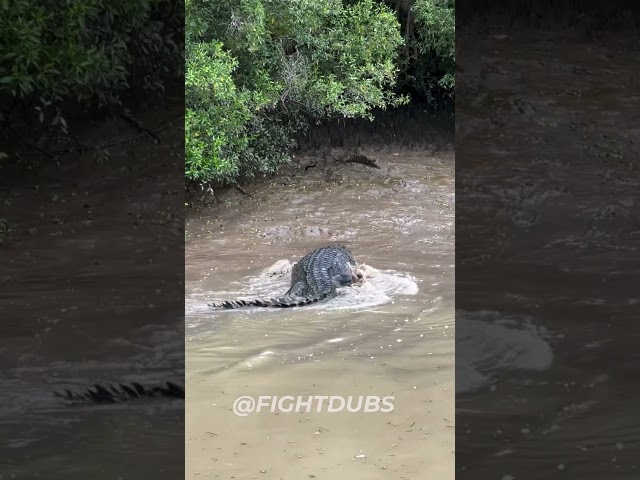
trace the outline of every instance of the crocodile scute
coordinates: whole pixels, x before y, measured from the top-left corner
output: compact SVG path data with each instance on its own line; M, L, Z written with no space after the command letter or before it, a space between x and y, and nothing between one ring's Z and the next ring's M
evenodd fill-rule
M118 403L135 399L159 397L170 398L185 398L185 391L183 387L172 382L168 382L163 386L146 387L136 382L128 384L119 383L117 386L113 385L104 386L96 383L93 388L87 388L81 391L72 391L67 389L63 392L54 392L54 396L73 402L108 403Z
M291 277L290 289L280 297L245 300L239 299L208 304L215 309L233 309L252 306L263 307L286 308L306 305L327 299L336 295L337 288L361 283L363 277L357 270L357 264L351 251L341 245L331 245L310 252L294 265Z

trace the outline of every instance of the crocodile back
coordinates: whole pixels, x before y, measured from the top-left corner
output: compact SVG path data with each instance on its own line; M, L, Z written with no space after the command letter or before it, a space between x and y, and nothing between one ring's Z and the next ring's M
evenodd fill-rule
M288 291L282 296L270 298L262 298L250 300L238 299L212 303L208 306L217 309L232 309L251 306L284 308L306 305L320 301L336 294L336 285L351 285L355 279L354 275L357 264L352 254L346 247L337 245L321 248L309 253L293 266L291 280L291 285Z
M340 274L350 275L356 262L351 252L343 246L335 245L316 250L304 256L294 267L292 273L291 288L285 295L292 295L307 297L322 295L327 295L335 293L336 288L333 282L333 277Z

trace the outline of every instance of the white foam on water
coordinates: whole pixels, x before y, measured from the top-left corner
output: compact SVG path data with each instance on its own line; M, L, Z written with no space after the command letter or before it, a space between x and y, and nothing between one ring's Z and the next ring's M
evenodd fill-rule
M344 288L339 290L339 296L331 300L325 304L314 304L313 307L317 309L333 310L334 309L357 309L368 308L388 303L392 301L394 297L402 295L416 295L419 290L418 286L414 278L406 274L392 270L379 270L369 266L363 266L362 269L364 271L366 279L364 283L360 286Z
M361 286L338 288L338 296L325 301L303 306L308 310L317 310L354 309L369 308L390 302L397 295L415 295L420 291L414 278L407 274L390 270L379 270L363 264L360 268L367 278ZM276 297L285 293L289 288L293 264L286 260L280 260L256 276L248 278L246 283L247 287L244 291L232 290L213 292L195 291L185 299L185 310L187 315L196 315L213 312L207 304L209 302L241 298L245 299L271 297ZM258 311L273 310L258 307L242 310Z
M500 374L513 370L542 371L550 368L553 361L553 352L543 333L546 330L533 327L526 321L519 327L506 325L514 322L486 321L486 315L480 312L475 315L468 312L463 315L458 314L456 324L456 393L470 393L495 382Z

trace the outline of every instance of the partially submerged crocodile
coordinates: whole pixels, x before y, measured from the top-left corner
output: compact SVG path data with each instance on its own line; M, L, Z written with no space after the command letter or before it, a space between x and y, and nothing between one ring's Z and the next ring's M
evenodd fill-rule
M120 383L118 386L110 385L106 387L98 384L94 385L94 389L88 388L84 391L76 392L67 389L64 393L54 392L54 396L62 398L68 401L77 402L112 403L122 402L136 399L145 398L161 397L168 398L185 398L185 394L184 387L175 384L171 382L166 382L166 386L159 386L148 388L138 383L134 382L128 385Z
M293 266L290 289L282 296L274 298L261 298L249 300L238 299L208 304L210 307L218 309L232 309L250 306L282 308L307 305L335 296L337 288L362 283L364 276L357 268L356 262L352 254L346 247L339 245L333 245L318 249L309 253Z

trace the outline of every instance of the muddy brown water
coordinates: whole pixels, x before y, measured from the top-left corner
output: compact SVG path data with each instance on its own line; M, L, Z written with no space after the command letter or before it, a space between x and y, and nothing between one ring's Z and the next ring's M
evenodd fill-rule
M454 159L451 152L436 156L413 152L371 152L382 168L376 172L361 165L346 165L328 175L321 171L281 177L246 190L253 198L231 191L217 205L188 213L186 252L186 359L187 363L186 478L328 478L361 479L396 478L454 478ZM358 262L367 264L373 273L362 288L344 288L336 299L302 308L210 311L205 302L241 296L272 295L287 290L287 264L315 248L336 242L350 247ZM236 396L283 395L395 396L393 413L316 413L255 413L240 418L231 411Z
M456 118L460 125L456 142L459 165L464 164L456 179L460 200L457 206L457 240L462 247L457 253L457 311L456 379L458 410L457 450L460 478L585 478L639 478L640 438L633 372L638 363L638 249L640 245L638 147L638 76L627 67L640 62L640 46L636 33L602 34L597 41L576 32L544 31L504 31L497 28L484 37L471 33L457 37L458 58L465 73L459 75Z
M183 473L183 401L156 401L104 406L88 405L69 406L51 394L66 388L78 389L98 383L126 382L159 383L170 380L181 384L184 378L183 279L183 192L182 167L184 130L180 127L183 102L173 108L153 108L138 115L150 129L174 121L176 125L159 132L160 145L145 137L111 147L108 163L97 164L90 153L61 155L59 167L48 158L41 159L45 167L13 170L3 163L0 216L12 227L1 243L0 334L3 340L0 350L0 427L3 439L0 449L0 478L128 478L127 472L139 478L177 478ZM80 137L88 144L115 142L141 135L123 120L111 120L85 126ZM158 462L158 451L164 452L163 461Z

